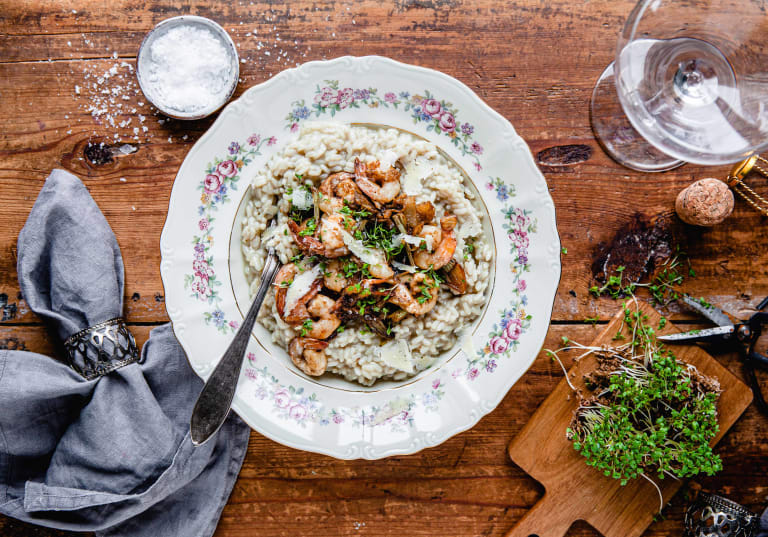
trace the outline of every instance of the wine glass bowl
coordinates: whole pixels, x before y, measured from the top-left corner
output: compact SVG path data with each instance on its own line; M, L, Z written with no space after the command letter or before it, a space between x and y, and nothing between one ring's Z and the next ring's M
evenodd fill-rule
M591 109L593 127L600 142L617 161L630 167L645 171L661 171L688 162L709 165L737 162L768 146L768 0L640 0L629 16L618 41L615 61L601 76L593 94Z

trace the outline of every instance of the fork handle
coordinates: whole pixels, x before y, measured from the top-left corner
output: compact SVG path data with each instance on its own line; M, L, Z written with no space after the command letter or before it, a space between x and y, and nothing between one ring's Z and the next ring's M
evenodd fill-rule
M205 384L195 404L190 423L191 438L194 445L201 445L213 436L224 422L229 412L236 389L244 356L254 324L263 301L280 265L275 255L271 252L267 259L255 297L237 333Z

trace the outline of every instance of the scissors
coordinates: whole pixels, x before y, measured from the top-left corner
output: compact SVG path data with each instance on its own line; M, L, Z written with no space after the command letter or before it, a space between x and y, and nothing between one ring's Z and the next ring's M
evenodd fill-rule
M754 350L755 345L762 332L763 325L768 324L768 312L761 311L768 305L768 297L762 300L757 307L757 312L744 322L735 322L720 309L702 300L697 300L686 295L681 299L688 307L715 323L716 327L660 336L656 339L668 343L723 342L736 346L739 351L757 406L764 414L768 414L768 406L762 392L754 369L758 368L768 371L768 357Z

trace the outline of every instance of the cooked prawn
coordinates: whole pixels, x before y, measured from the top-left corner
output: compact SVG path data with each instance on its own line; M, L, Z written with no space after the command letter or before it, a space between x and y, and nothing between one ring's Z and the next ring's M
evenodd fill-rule
M402 281L394 286L388 301L398 306L409 313L417 316L425 314L433 308L436 304L438 296L438 287L433 279L423 273L415 273L417 274L400 277Z
M289 344L289 354L294 364L301 370L308 375L313 376L320 376L325 372L327 365L327 359L324 350L328 345L328 342L306 337L295 337Z
M318 201L318 208L325 213L330 214L341 211L344 206L359 207L372 212L376 209L371 202L363 193L354 181L356 175L346 172L340 172L329 175L326 179L322 181L318 189L319 196Z
M344 243L343 236L345 217L342 213L335 213L333 214L327 214L322 217L319 230L320 240L323 245L324 251L323 256L330 258L336 258L350 253Z
M290 324L296 324L302 322L310 317L306 304L310 300L317 295L322 287L322 279L318 278L312 284L309 291L304 296L303 295L289 313L285 311L285 302L287 290L298 271L298 267L292 262L281 267L276 276L273 284L276 288L275 302L278 313L283 320Z
M438 242L433 242L433 251L421 250L417 251L413 256L415 265L423 269L432 268L437 269L441 268L447 264L452 258L455 252L457 244L457 240L453 229L456 224L456 220L454 216L446 216L441 221L441 228ZM424 226L423 232L429 227L431 228L435 226Z
M375 161L366 165L357 158L355 160L355 182L362 192L375 202L382 203L389 203L397 196L400 191L400 172L395 168L391 166L389 170L383 171L379 170L379 162Z
M345 276L340 262L338 259L334 259L327 263L324 273L324 286L329 289L336 292L340 292L350 284L350 279Z
M388 280L392 278L395 274L393 270L388 264L384 263L382 264L375 264L369 265L368 270L372 277L384 280Z
M326 216L321 219L320 231L321 239L310 235L303 236L301 227L294 220L288 220L287 224L295 241L303 253L310 255L320 255L329 258L339 257L347 254L349 250L342 243L340 247L336 238L340 239L341 235L340 230L338 230L338 237L335 238L331 236L331 228L326 229L326 234L331 241L329 246L321 240L323 236L323 226ZM329 223L332 227L335 223ZM343 219L343 215L339 215Z
M336 303L332 298L319 294L309 302L307 309L313 319L311 327L307 330L306 334L309 338L320 339L326 339L340 326L341 320L333 313L333 309Z

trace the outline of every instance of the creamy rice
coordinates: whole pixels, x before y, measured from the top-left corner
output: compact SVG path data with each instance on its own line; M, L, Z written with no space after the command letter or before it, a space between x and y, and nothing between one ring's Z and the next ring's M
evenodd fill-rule
M427 162L434 173L421 181L421 191L415 195L417 202L428 201L435 205L437 219L448 213L456 215L458 244L454 258L464 266L469 292L458 297L442 287L435 307L423 316L409 316L391 329L394 337L408 341L417 371L431 366L439 355L453 347L465 327L469 327L481 313L485 303L493 251L483 230L481 211L472 201L475 196L465 185L462 172L441 154L433 144L397 130L350 126L332 122L305 122L298 137L270 159L264 169L258 171L251 184L252 188L242 224L242 248L246 261L246 275L253 296L258 285L258 277L264 265L268 247L274 247L282 263L288 263L299 251L287 229L292 197L286 194L288 188L295 189L308 181L317 186L328 174L341 171L353 172L355 158L368 162L379 159L388 151L395 152L408 170L408 163ZM380 356L380 347L387 340L371 332L362 333L361 327L349 327L329 340L327 350L327 371L364 385L370 385L382 378L401 380L412 375L384 363ZM268 293L257 321L271 334L274 342L285 350L293 338L299 335L301 327L291 326L280 319L275 304L274 288ZM277 214L275 226L268 227ZM469 243L475 248L463 248Z

